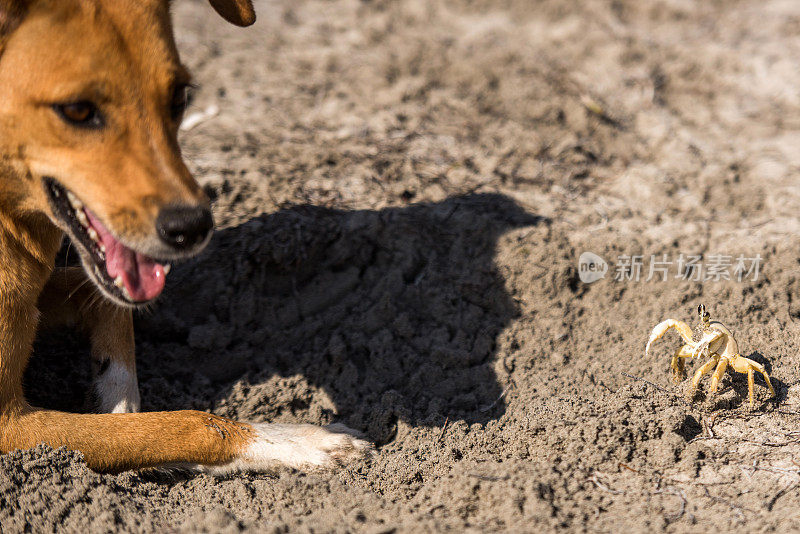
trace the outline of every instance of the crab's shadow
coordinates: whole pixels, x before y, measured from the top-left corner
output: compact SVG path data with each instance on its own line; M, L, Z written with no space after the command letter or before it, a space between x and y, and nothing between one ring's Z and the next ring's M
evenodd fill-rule
M494 261L498 238L511 229L540 224L544 219L528 213L507 197L495 194L470 194L434 203L379 210L346 211L299 205L218 231L206 251L197 259L175 267L162 300L151 311L137 318L137 347L139 375L144 410L198 408L249 419L343 420L381 443L390 440L400 419L412 425L441 425L445 419L482 423L499 416L506 409L495 369L495 348L498 335L519 312ZM37 357L28 373L29 395L39 404L84 411L88 371L84 347L68 334L38 344L47 357Z

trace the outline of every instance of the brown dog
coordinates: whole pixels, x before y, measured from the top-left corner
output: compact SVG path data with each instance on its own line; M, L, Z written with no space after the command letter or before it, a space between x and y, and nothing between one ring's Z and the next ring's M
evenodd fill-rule
M211 472L264 469L279 464L300 468L326 467L368 453L372 447L344 427L242 423L195 411L138 413L139 397L136 376L131 308L155 299L162 290L170 261L194 255L206 244L214 227L207 199L183 163L176 135L185 104L189 74L179 61L170 21L168 0L0 0L0 453L41 443L80 450L91 468L106 471L173 465L194 467ZM95 376L94 386L102 414L70 414L31 407L23 397L22 380L41 313L42 323L75 325L89 333ZM211 5L228 21L243 27L256 20L250 0L210 0ZM54 260L65 232L81 255L83 269L54 269Z

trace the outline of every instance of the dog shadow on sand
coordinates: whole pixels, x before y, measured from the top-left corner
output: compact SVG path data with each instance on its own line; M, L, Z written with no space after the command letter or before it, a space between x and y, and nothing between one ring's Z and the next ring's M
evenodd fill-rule
M506 196L495 194L468 194L439 202L378 210L343 211L304 205L253 218L240 226L219 230L200 257L173 267L164 296L149 310L136 316L139 379L144 411L195 408L249 420L341 421L363 431L377 443L391 442L400 419L409 425L441 426L445 420L483 423L501 416L505 409L502 386L495 375L497 336L519 312L494 262L497 239L512 229L545 223L544 219L526 212ZM73 333L65 331L40 337L27 375L28 397L37 405L73 411L90 411L88 346Z

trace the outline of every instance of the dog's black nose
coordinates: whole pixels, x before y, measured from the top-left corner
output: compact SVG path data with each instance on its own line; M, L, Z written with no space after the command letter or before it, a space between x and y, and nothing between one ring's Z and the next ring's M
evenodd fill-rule
M213 229L213 218L209 209L202 207L178 206L170 206L162 208L156 219L156 227L161 240L175 249L186 249L202 243Z

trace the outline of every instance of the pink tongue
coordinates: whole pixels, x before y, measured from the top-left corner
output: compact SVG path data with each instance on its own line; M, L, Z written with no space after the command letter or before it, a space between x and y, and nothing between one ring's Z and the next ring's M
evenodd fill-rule
M131 298L135 301L148 301L158 296L163 289L165 282L165 274L163 266L147 256L134 251L119 242L89 210L84 209L90 224L98 234L100 240L105 247L106 265L107 271L111 278L115 279L121 275L124 286Z

